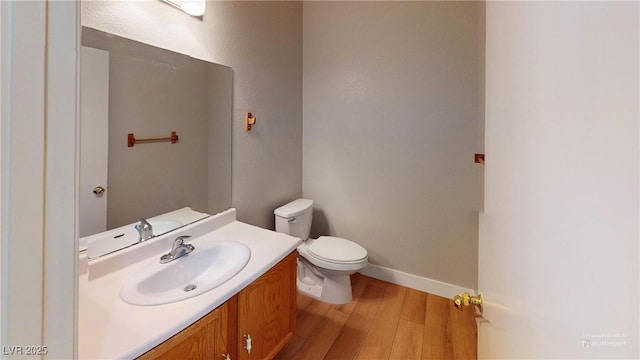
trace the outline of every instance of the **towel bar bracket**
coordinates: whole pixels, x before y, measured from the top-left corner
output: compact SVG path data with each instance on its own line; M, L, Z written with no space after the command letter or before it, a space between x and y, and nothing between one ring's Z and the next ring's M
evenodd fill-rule
M170 136L168 137L154 138L136 139L133 133L129 133L127 139L128 148L129 147L133 147L136 143L140 143L163 142L169 142L169 141L173 144L174 144L178 141L179 137L176 132L177 131L172 131Z

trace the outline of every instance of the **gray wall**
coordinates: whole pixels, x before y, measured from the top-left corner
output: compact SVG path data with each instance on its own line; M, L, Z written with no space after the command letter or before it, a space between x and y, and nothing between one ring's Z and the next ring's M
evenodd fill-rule
M470 288L476 288L477 253L478 165L473 163L473 154L478 149L480 59L478 27L482 5L473 2L304 2L304 70L303 195L316 201L313 235L329 234L351 239L367 248L372 263L397 270Z
M221 63L232 66L234 73L233 181L232 192L232 205L238 209L238 219L262 227L273 229L274 224L273 209L302 195L302 2L241 2L209 2L207 10L217 16L215 34L225 45L220 58ZM245 132L243 121L247 110L257 117L257 125L249 132Z

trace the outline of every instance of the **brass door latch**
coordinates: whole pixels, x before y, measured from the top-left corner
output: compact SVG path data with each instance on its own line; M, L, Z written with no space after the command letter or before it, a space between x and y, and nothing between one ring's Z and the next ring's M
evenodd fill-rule
M455 296L453 299L454 304L460 311L464 307L472 305L476 305L480 307L480 311L482 311L482 307L483 303L482 295L480 294L473 296L468 293L469 292L465 292Z

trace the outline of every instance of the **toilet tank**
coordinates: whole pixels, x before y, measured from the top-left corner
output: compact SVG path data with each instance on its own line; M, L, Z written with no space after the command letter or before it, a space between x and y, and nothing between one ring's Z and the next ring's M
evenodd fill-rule
M307 240L309 236L313 212L313 200L305 199L297 199L274 210L275 218L275 226L277 232L285 233L303 240Z

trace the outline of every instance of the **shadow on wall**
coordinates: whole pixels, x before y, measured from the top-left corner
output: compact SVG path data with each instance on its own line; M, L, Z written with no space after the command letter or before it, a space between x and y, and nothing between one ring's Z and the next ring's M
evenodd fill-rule
M313 218L310 235L310 238L316 239L317 238L324 235L332 235L331 232L327 217L326 216L322 209L314 208L313 213Z

